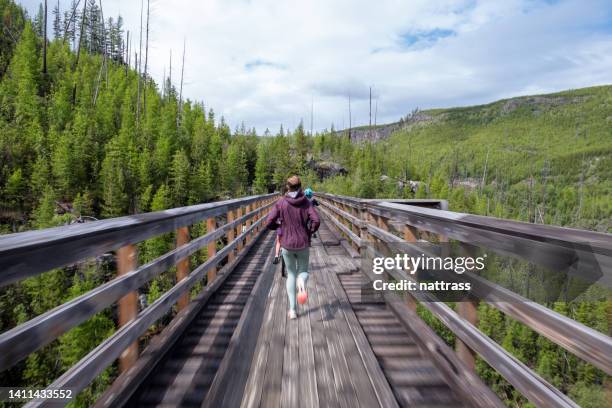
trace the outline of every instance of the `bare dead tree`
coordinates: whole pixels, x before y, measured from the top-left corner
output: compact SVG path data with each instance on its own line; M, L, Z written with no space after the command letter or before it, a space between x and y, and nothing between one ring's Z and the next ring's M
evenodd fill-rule
M103 65L105 68L105 75L107 84L108 86L108 67L107 63L108 53L107 45L108 47L107 34L103 11L102 0L99 0L100 14L102 25L103 34L103 38L102 38L104 46L103 47Z
M63 41L65 44L70 25L74 23L74 19L76 15L76 10L77 10L81 0L78 0L76 4L74 6L71 12L71 14L68 20L64 22L64 26Z
M533 161L531 161L530 170L529 183L528 204L528 222L534 222L535 218L535 210L533 216L532 218L532 210L534 199L533 195L534 196L533 192L534 188L533 164Z
M144 78L143 101L143 114L147 115L146 114L146 108L147 94L146 90L147 78L148 54L149 36L149 28L150 6L150 0L147 0L147 9L146 30L145 53Z
M140 59L136 61L138 66L137 69L138 74L137 95L136 118L136 122L137 126L139 125L140 113L141 88L141 67L142 67L141 63L142 57L142 28L143 10L144 0L141 0L140 26L139 43L139 50L138 54Z
M179 96L179 102L177 120L177 130L179 125L179 124L182 113L182 103L183 81L184 76L185 54L185 49L186 41L184 37L183 51L182 58L181 74Z
M583 153L583 155L581 165L580 183L579 186L579 203L576 215L576 221L580 220L583 204L584 187L585 167L585 153Z
M490 147L488 147L487 150L484 168L483 174L480 186L481 193L484 188L484 186L486 182L486 177L488 162L489 157Z
M371 139L372 133L372 89L370 85L369 90L369 136Z
M47 0L45 0L44 3L44 20L43 27L44 25L43 32L43 64L42 73L45 74L47 73L47 19L48 21L47 14Z
M126 64L125 68L126 76L127 76L130 66L131 59L130 50L130 43L131 39L130 38L130 34L129 30L127 30L126 47L126 53L125 60Z
M82 40L84 33L84 28L86 15L86 11L87 1L84 1L83 11L82 15L80 31L79 39L77 49L77 53L74 66L75 72L78 67L80 57ZM76 102L76 79L73 86L72 99L73 106Z
M99 4L102 24L103 34L103 45L104 43L103 52L103 58L98 77L94 94L93 101L93 106L95 106L99 92L100 85L102 76L102 72L105 71L106 83L108 87L108 76L107 53L107 48L106 50L107 43L106 32L104 18L103 13L102 0L99 0Z
M350 142L351 140L352 125L351 106L351 96L349 92L348 98L348 102L349 118L349 125L348 138Z
M547 185L549 169L549 163L548 159L545 159L543 166L542 173L542 181L543 179L542 186L542 212L541 210L542 223L544 223L545 219L546 212L547 198Z
M166 91L166 69L165 64L163 69L162 84L162 100L164 100Z
M170 48L169 57L169 74L168 81L167 92L168 98L170 98L172 91L172 51Z
M374 127L376 127L377 123L377 112L378 100L378 96L375 101L375 106L374 123Z

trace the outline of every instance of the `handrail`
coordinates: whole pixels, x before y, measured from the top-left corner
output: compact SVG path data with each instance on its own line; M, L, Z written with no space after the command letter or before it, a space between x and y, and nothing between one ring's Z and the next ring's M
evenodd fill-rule
M612 276L602 275L601 270L612 270L612 240L609 234L575 229L528 223L474 215L380 202L369 206L369 210L375 215L400 221L419 229L443 235L455 240L490 249L502 255L509 255L530 261L553 270L581 269L581 277L592 282L602 280L602 283L612 287ZM587 276L586 271L590 272Z
M466 272L461 275L454 275L452 278L472 283L472 293L507 315L528 326L535 331L579 357L608 373L612 375L612 339L604 334L572 319L526 298L470 272ZM407 243L403 239L391 233L371 225L367 225L367 229L370 234L382 241L397 243ZM426 251L420 246L416 255Z
M90 317L109 306L131 291L135 290L162 272L175 265L178 261L187 257L199 250L209 243L221 238L229 229L234 228L254 216L268 209L272 202L225 225L165 254L127 274L118 277L97 287L90 291L32 319L12 329L0 334L0 371L10 367L31 353L39 349L70 329L85 321Z
M85 223L5 235L0 236L0 287L55 268L65 266L83 259L94 256L171 231L184 226L190 225L210 217L221 215L235 208L248 205L256 201L273 197L274 193L261 196L254 196L177 208L155 212L139 214Z
M352 223L361 227L362 234L354 243L365 244L364 234L384 242L407 243L404 239L382 228L371 224L371 217L381 220L387 226L402 225L436 234L470 244L486 247L498 252L515 256L550 267L565 265L577 259L584 263L580 267L601 265L603 269L612 266L612 235L588 231L519 222L420 207L407 203L398 204L384 200L365 200L322 193L320 202L329 210L323 213L351 239L355 238L345 232L350 230L343 222ZM461 278L474 284L473 294L478 295L489 304L526 325L586 361L612 375L612 338L473 274L466 273ZM467 320L431 296L415 293L414 297L433 313L473 351L478 353L494 368L530 400L539 406L576 406L573 402L486 336ZM339 208L348 206L361 212L361 218L357 223L355 216ZM397 279L412 279L407 274L393 276ZM600 274L588 277L593 281L602 278ZM609 283L606 276L599 282ZM588 257L589 250L597 255ZM562 257L562 263L553 258Z
M427 309L440 319L444 325L464 341L488 363L530 400L539 406L578 407L574 402L537 374L509 353L498 344L484 334L474 326L462 318L447 305L428 293L416 292L412 295ZM414 278L402 271L394 271L390 274L397 280L408 280L416 282Z
M179 282L148 307L135 319L115 333L92 351L51 384L48 388L53 389L73 389L77 393L86 387L107 367L116 359L117 359L126 347L141 336L146 330L161 317L177 302L181 295L189 290L201 279L210 268L215 266L237 246L253 230L266 221L262 218L254 223L216 254L216 256L206 261L195 269L188 277ZM219 274L213 283L205 289L211 296L229 274L227 270ZM50 401L39 401L25 406L53 406ZM249 245L253 245L254 241Z
M175 230L177 234L176 248L142 266L129 266L115 278L57 307L0 334L0 371L7 369L32 353L116 302L123 303L127 313L134 313L132 320L123 319L122 327L56 380L49 387L68 387L78 394L101 372L118 358L124 359L128 349L134 348L137 357L136 341L155 322L177 304L179 309L189 301L188 294L190 289L208 274L207 286L203 290L199 299L206 299L218 288L255 241L251 239L263 233L264 217L274 203L276 194L267 194L198 205L89 223L0 236L0 286L22 280L51 269L78 262L83 259L116 249L134 248L132 244ZM130 294L173 265L177 265L177 283L137 315L136 303L125 303ZM208 259L189 273L188 263L180 263L204 247L208 247ZM187 226L207 219L207 233L190 241ZM215 242L226 235L228 243L217 252ZM227 222L217 227L216 217L226 214ZM47 401L33 401L29 406L46 405ZM225 265L217 275L215 268L227 259ZM124 252L133 256L135 252L131 249Z

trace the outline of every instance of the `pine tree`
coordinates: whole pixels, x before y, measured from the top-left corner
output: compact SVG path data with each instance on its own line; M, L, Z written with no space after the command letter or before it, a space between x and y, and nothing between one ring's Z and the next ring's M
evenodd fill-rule
M190 184L190 165L187 156L182 149L174 154L170 171L172 186L172 197L174 206L177 207L183 206L187 204L189 196Z
M106 154L102 166L101 174L102 184L102 215L106 217L114 217L126 214L129 208L128 183L126 165L126 156L122 146L118 139L112 139L109 143L106 149Z
M257 148L257 160L255 170L255 174L254 185L255 193L260 194L268 193L272 180L271 158L269 154L269 144L261 140Z
M235 196L244 195L247 191L247 180L248 176L246 168L246 157L244 149L241 143L234 142L230 144L227 150L223 164L223 174L224 188L230 195Z

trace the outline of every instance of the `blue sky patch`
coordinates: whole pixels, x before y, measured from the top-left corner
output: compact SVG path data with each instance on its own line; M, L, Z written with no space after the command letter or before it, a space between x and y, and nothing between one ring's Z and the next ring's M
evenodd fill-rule
M283 70L287 69L286 65L273 62L261 59L256 59L248 62L244 64L245 70L251 71L258 68L271 68Z
M403 48L408 48L420 44L430 44L434 43L440 39L452 36L456 34L454 30L436 28L432 30L426 31L422 31L414 33L409 32L407 33L400 34L400 43Z

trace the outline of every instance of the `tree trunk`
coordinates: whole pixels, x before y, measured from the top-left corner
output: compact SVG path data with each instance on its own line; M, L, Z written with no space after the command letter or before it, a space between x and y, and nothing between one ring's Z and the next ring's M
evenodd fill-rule
M142 49L142 29L143 7L143 0L141 0L140 28L139 41L139 50L138 54L140 59L137 58L136 62L138 66L137 68L138 76L137 94L136 115L136 122L137 128L139 125L140 111L141 89L141 71Z
M79 39L77 49L77 55L76 55L74 71L76 72L78 65L80 57L81 46L83 34L84 34L84 26L86 15L86 9L87 1L84 1L84 4L82 16L81 23ZM73 106L76 102L76 81L73 86L72 99Z
M181 76L180 85L179 98L179 102L177 118L177 131L180 120L182 112L182 102L183 80L184 71L185 53L185 40L184 38L184 43L182 59Z
M149 28L150 4L150 0L147 0L147 10L146 29L145 52L144 78L143 95L143 115L146 115L146 108L147 94L146 90L147 78L148 56L148 50Z
M350 142L351 140L352 120L351 113L351 101L350 92L348 98L349 117L349 127L348 138Z
M42 70L43 74L47 74L47 0L45 0L44 3L44 18L43 31L44 29L43 36L43 66Z

